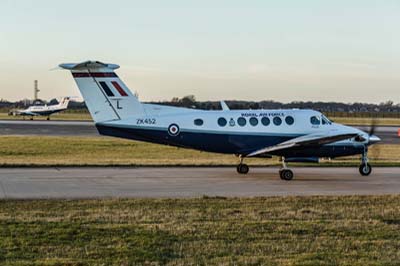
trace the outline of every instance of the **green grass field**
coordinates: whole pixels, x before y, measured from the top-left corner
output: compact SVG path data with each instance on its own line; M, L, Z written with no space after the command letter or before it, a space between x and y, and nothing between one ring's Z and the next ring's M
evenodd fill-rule
M0 265L202 265L400 265L400 196L348 196L346 197L286 197L252 198L148 199L58 200L0 200Z
M83 166L87 165L128 166L151 165L165 166L180 165L197 165L199 166L236 165L239 159L232 155L217 154L141 142L105 137L50 137L28 136L0 136L0 166ZM375 145L370 150L369 154L372 161L376 165L400 165L400 145ZM325 161L317 165L359 165L359 158L356 156L329 161ZM246 159L246 163L253 165L276 165L280 163L276 157L272 159Z
M92 121L91 117L89 113L74 112L70 112L66 111L68 112L63 112L55 114L51 116L51 120L71 120ZM329 118L338 123L350 125L372 125L373 118L355 117L331 117ZM400 118L376 118L373 122L377 125L388 126L400 126ZM6 113L0 113L0 120L22 120L23 118L22 116L10 116ZM34 120L46 120L46 117L41 117L37 116L39 117L34 117ZM24 118L29 119L29 117Z

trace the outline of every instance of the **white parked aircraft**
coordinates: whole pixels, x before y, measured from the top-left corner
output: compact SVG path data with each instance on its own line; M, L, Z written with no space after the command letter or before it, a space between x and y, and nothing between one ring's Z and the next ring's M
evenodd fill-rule
M50 118L50 115L59 112L66 110L68 108L69 100L70 102L70 97L63 97L58 104L52 105L35 105L31 106L26 109L22 110L18 110L11 112L17 115L26 116L31 116L31 119L33 119L33 116L47 116L47 120L51 119Z
M120 66L96 61L88 61L80 63L72 63L60 64L60 67L71 71L100 134L117 137L195 149L204 151L237 155L239 159L237 172L243 174L248 173L249 167L242 161L248 157L265 157L278 156L282 157L283 168L279 171L281 179L291 180L295 174L286 166L286 162L318 162L319 158L332 158L351 155L361 154L361 164L359 168L361 175L369 175L372 169L368 161L367 152L370 145L380 141L378 137L355 128L346 126L332 122L321 113L313 110L230 110L226 104L222 103L223 111L209 111L140 103L135 96L114 72Z

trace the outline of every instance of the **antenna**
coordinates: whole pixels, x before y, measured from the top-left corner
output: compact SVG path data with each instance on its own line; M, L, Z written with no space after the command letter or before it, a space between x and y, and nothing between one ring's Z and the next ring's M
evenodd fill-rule
M40 90L38 88L38 80L34 80L34 100L37 100L38 98L38 93Z

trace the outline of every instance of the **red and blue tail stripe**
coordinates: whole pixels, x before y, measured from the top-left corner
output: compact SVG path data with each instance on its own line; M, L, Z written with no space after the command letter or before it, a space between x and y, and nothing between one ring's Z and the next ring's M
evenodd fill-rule
M118 78L117 74L113 72L86 72L82 73L76 72L78 73L72 73L73 77L76 78L90 78L88 77L97 78ZM99 86L100 84L101 88L108 97L115 97L115 95L113 91L107 83L107 82L103 81L99 81ZM117 81L111 81L111 83L116 90L119 94L119 95L124 97L129 96L127 93Z
M121 96L128 96L128 95L118 83L119 82L113 81L111 82L112 84L119 93Z
M115 96L111 89L110 89L106 83L107 82L101 81L99 83L101 87L102 87L104 92L105 92L107 96L112 97L114 97Z

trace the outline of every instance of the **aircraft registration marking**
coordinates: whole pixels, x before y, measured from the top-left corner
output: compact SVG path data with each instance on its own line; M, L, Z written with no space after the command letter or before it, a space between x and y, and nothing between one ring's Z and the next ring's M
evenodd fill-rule
M142 125L144 124L153 125L157 123L155 122L157 122L155 118L150 118L142 119L138 118L136 121L137 126L138 125Z

